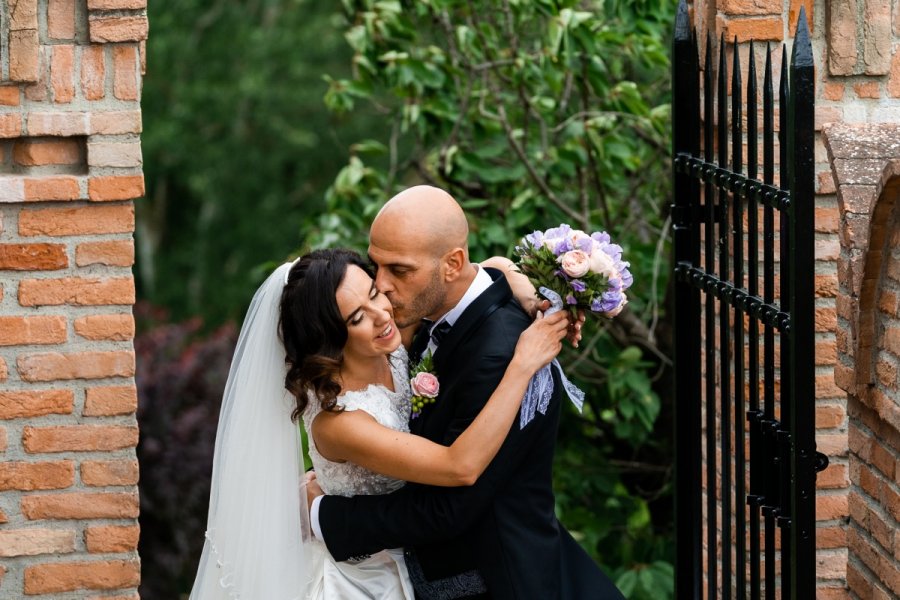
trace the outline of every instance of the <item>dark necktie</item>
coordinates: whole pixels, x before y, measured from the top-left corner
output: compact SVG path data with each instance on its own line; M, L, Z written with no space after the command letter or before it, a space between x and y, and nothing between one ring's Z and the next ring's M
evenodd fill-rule
M439 346L442 340L446 334L450 331L452 326L446 321L443 321L435 327L433 329L431 332L431 338L434 343Z

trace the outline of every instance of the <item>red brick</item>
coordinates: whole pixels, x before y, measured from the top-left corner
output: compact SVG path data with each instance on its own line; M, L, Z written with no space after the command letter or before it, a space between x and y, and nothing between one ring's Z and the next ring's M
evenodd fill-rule
M816 498L816 519L824 521L844 518L848 516L848 500L846 494L825 495L819 494Z
M140 532L138 525L131 526L104 526L90 527L85 530L85 541L88 552L93 553L100 553L105 552L120 553L136 551Z
M133 204L110 206L86 206L74 208L53 208L23 211L19 213L19 234L23 236L45 235L52 236L64 236L112 233L130 233L134 231L135 217Z
M816 428L821 429L837 428L844 424L846 416L846 411L842 405L818 405L815 410L815 416Z
M815 533L816 537L816 548L846 548L846 533L844 527L827 527L825 528L817 528Z
M91 200L98 201L130 200L142 197L145 192L143 175L129 175L127 176L112 176L92 177L89 181L89 196Z
M20 136L22 132L22 119L20 114L0 114L0 138L16 138Z
M0 462L0 490L4 491L13 490L27 491L61 489L68 488L74 484L74 462L70 460L31 463L27 462Z
M885 313L889 316L898 316L898 298L895 293L887 289L882 289L879 295L877 304L879 310Z
M49 0L47 11L48 33L50 38L55 39L63 39L67 40L75 38L75 0Z
M898 380L898 371L896 366L887 360L881 359L876 364L875 370L879 381L881 384L887 387L895 386Z
M8 440L7 431L5 427L0 427L0 453L5 452L8 446Z
M113 16L91 15L89 19L90 38L91 42L118 42L139 41L147 38L148 28L147 18L142 16Z
M8 26L10 30L33 29L37 29L38 25L37 12L37 0L20 0L17 2L13 2L8 7L9 13L9 22Z
M738 42L747 42L751 40L783 40L783 23L780 17L774 18L769 17L757 18L724 18L720 15L717 19L717 30L723 33L726 42L731 43L736 37Z
M23 497L21 501L22 512L28 520L57 519L135 518L139 515L138 497L137 493L130 492L126 493L117 492L113 493L59 493L44 495L31 495Z
M837 320L836 309L831 307L817 307L815 310L815 315L814 319L816 332L834 332L837 328ZM77 262L77 254L76 256L76 264Z
M866 81L854 84L854 90L858 98L865 99L877 99L881 97L880 90L880 85L878 81Z
M823 453L830 457L839 456L846 456L848 448L847 436L845 433L829 434L818 432L816 436L816 443L818 451Z
M68 45L55 45L52 50L52 55L50 71L50 81L53 91L54 102L59 103L68 103L73 100L75 91L74 86L74 46Z
M96 45L82 47L81 62L81 85L83 97L88 100L98 100L103 98L105 94L105 70L104 47ZM94 116L92 113L91 117L93 120Z
M0 419L6 419L27 418L50 414L72 414L74 406L74 396L72 390L9 390L0 392Z
M6 381L8 376L8 369L4 359L0 356L0 382Z
M842 0L834 3L829 11L828 42L828 58L829 70L832 75L851 75L855 72L858 59L857 38L857 0Z
M14 162L24 166L63 165L76 165L84 162L83 151L83 145L76 139L65 139L35 140L27 139L15 143L13 153Z
M835 364L837 357L835 341L834 339L828 339L824 340L815 341L815 364L821 366L827 366Z
M36 112L28 114L27 123L28 136L48 136L59 137L82 136L88 134L88 122L87 113L81 112L65 112L43 113Z
M84 484L90 486L112 486L137 485L139 478L139 466L137 460L112 460L110 461L84 461L81 465L81 479Z
M24 86L24 93L25 99L30 101L35 104L48 102L50 91L50 73L48 61L42 57L40 60L38 74L37 78L34 82Z
M900 327L890 327L885 329L883 336L883 341L884 347L895 355L900 356Z
M84 416L101 416L131 414L135 412L137 407L137 394L135 386L106 386L86 389Z
M92 113L90 116L90 129L92 134L113 135L119 134L138 133L142 132L142 124L141 111L117 111Z
M136 447L138 440L138 430L136 426L77 425L73 426L24 427L22 438L24 449L30 453L77 452L108 451Z
M863 59L866 75L885 75L890 71L891 47L891 8L892 0L866 0L864 7L864 14L865 32L863 36Z
M57 344L65 342L67 338L66 323L66 318L62 316L37 315L35 316L0 316L0 346L30 345L45 344Z
M890 76L887 85L888 94L893 98L900 98L900 52L895 51L892 56ZM896 13L900 14L900 9L898 9Z
M124 588L137 587L140 582L140 563L136 560L108 560L104 561L51 563L27 566L24 571L24 592L29 595L50 594L81 590L113 590Z
M20 106L21 95L19 86L0 86L0 105L7 106Z
M78 266L85 266L95 264L126 267L134 265L134 244L132 240L113 240L98 242L86 242L79 244L76 248L76 256L75 261Z
M725 0L720 9L726 14L733 15L757 15L780 14L782 10L782 4L781 0Z
M836 275L817 275L814 277L815 289L815 293L817 298L827 297L832 298L836 297L838 289L838 281Z
M71 529L43 529L29 528L25 529L0 531L0 557L32 556L44 554L60 554L74 552L75 548L75 531Z
M847 579L848 587L856 593L859 598L869 599L873 599L873 591L872 584L867 576L862 573L852 560L848 563L847 574ZM856 539L859 539L857 534Z
M847 473L847 465L842 464L832 461L824 470L816 475L816 487L821 490L840 488L844 488L850 485L850 478Z
M840 213L838 208L817 208L815 210L815 231L821 233L837 233L839 229Z
M42 306L67 304L84 306L89 305L133 305L135 300L134 278L93 279L72 277L59 279L26 279L19 283L19 303L23 306Z
M90 315L76 319L74 323L75 332L80 336L86 339L97 340L125 341L133 339L135 327L133 315L129 314L114 314L112 315Z
M817 375L815 381L816 398L821 399L838 398L842 398L846 396L846 392L835 384L835 376L832 374L826 374L824 375Z
M859 478L856 482L863 491L871 497L877 500L881 498L881 482L871 469L865 464L859 464Z
M872 448L871 463L889 480L894 479L896 466L896 461L890 453L879 443L875 443Z
M135 364L134 353L130 351L87 351L73 354L49 353L20 355L17 359L17 368L21 378L28 382L76 379L95 379L111 377L130 377L134 375Z
M66 252L66 246L62 244L0 244L0 270L25 271L43 271L65 269L68 265L68 258Z
M39 178L25 178L24 183L25 201L62 201L75 200L81 198L80 185L78 179L71 177L43 177Z
M147 8L147 0L88 0L87 5L89 10L138 10Z
M33 82L38 80L40 64L40 44L37 28L21 30L12 30L8 32L9 79L18 82Z
M114 96L120 100L133 101L139 99L139 83L138 72L139 68L136 47L131 45L114 46L113 53L114 83L113 81Z

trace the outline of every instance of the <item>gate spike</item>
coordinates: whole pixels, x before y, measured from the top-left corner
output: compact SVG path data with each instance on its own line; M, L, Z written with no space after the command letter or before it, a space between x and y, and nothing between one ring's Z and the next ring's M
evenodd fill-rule
M686 0L679 0L676 17L675 26L675 40L686 40L690 38L691 31L689 19L689 14Z
M805 8L802 4L798 20L797 27L792 54L792 66L813 66L814 62L810 39L810 35Z

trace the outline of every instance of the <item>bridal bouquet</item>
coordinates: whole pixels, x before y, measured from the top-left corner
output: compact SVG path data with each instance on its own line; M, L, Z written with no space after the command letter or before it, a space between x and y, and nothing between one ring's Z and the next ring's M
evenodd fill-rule
M519 257L518 264L521 270L546 297L545 287L556 294L571 310L584 309L611 318L619 314L627 302L625 291L631 286L633 279L629 269L630 263L622 260L622 247L612 243L607 232L596 232L589 234L565 224L543 231L536 231L524 237L516 250Z

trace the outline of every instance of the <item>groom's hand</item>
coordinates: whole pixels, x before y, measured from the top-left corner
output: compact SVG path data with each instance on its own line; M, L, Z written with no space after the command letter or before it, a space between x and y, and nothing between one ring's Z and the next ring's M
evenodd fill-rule
M324 495L324 492L317 482L315 472L309 472L306 476L306 489L308 509L311 509L313 501L316 497Z

